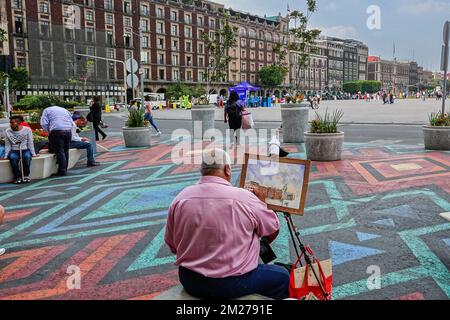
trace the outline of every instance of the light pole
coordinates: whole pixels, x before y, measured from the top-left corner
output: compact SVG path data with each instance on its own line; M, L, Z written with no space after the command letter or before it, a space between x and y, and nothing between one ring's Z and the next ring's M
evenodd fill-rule
M106 61L120 63L123 65L124 79L124 101L125 105L127 103L126 92L127 87L126 78L126 68L125 63L124 61L108 58L95 56L91 55L75 53L76 57L77 56L85 57L93 59Z

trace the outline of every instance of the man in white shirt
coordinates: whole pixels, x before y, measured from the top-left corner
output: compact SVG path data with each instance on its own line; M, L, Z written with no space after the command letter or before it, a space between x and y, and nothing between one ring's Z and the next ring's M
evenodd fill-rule
M87 155L87 167L93 167L98 166L101 164L97 162L96 163L93 146L89 139L80 137L77 131L78 128L82 128L87 124L87 120L83 117L76 117L73 122L72 131L72 140L70 144L70 148L75 149L86 149Z

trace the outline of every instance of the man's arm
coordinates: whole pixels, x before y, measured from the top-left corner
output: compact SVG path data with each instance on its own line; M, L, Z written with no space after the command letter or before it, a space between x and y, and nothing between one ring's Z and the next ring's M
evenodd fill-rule
M47 110L44 110L43 114L42 115L40 123L43 129L47 132L49 132L49 121L48 117Z
M266 196L259 188L254 188L248 191L253 192L253 197L250 198L250 204L251 210L253 215L256 220L256 230L257 234L260 238L264 237L268 237L270 242L274 240L278 234L280 227L280 223L277 214L272 210L268 209L267 205L264 201Z
M165 242L168 246L173 254L177 253L173 239L174 235L174 205L172 205L169 210L166 227L165 238Z

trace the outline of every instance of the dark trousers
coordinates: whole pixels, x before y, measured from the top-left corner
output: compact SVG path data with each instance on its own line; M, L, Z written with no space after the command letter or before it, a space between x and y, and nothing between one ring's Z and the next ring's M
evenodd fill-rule
M259 294L274 299L281 300L289 297L289 287L290 277L289 273L285 268L275 265L259 265L256 269L246 274L240 276L224 278L220 279L208 278L183 267L179 267L179 272L180 282L188 293L198 298L215 300L224 299L235 299L252 294Z
M71 140L72 136L71 131L59 130L55 130L49 133L49 150L56 155L57 159L58 167L58 174L66 174L69 160L69 152Z
M10 162L14 176L15 179L18 179L22 177L21 175L20 158L20 151L19 151L13 150L15 151L10 151L8 158ZM30 150L22 150L23 168L23 176L25 177L29 177L32 157Z
M99 141L99 133L101 134L103 138L107 135L101 130L101 129L99 125L100 125L100 120L94 120L93 125L95 132L95 136L97 141Z
M87 153L87 159L88 163L91 163L95 161L93 146L90 142L76 141L71 141L70 148L75 149L86 149Z

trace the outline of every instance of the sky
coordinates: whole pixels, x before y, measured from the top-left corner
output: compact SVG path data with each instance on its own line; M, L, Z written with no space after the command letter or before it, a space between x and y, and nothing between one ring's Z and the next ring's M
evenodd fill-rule
M392 59L394 55L394 42L395 44L395 57L400 60L415 60L427 70L439 71L440 65L441 47L443 43L443 28L445 20L450 20L450 0L317 0L318 6L318 11L312 15L310 22L310 28L318 28L322 30L322 34L344 38L350 38L362 41L368 46L370 55L380 56L384 59ZM281 14L286 16L288 5L291 10L300 10L304 12L306 0L216 0L216 2L225 4L226 7L263 16L271 16ZM380 10L379 29L368 29L367 22L373 15L374 11L367 13L369 6L377 6Z

